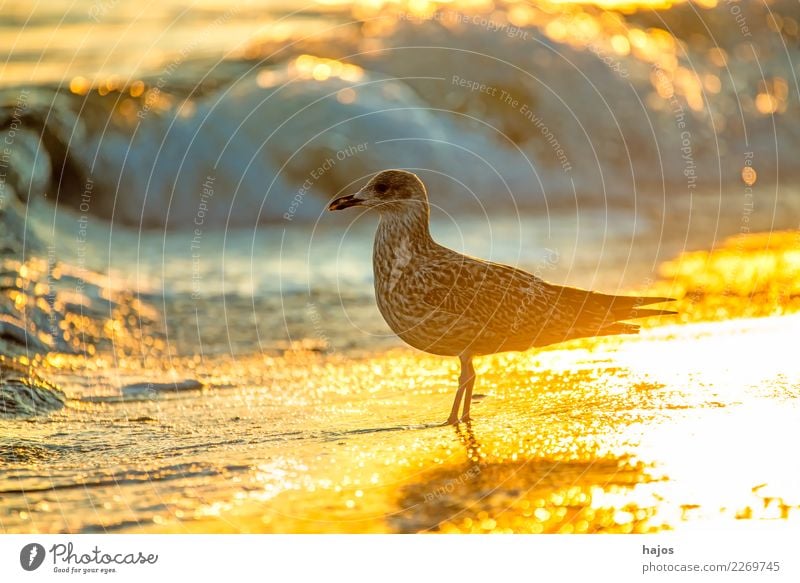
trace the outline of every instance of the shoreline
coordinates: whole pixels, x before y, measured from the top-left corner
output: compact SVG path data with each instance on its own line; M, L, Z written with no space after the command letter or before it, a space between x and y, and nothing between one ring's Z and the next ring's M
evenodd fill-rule
M800 515L800 502L787 487L795 478L793 465L779 462L783 454L768 449L775 435L796 432L796 387L800 380L800 368L785 357L800 314L751 319L659 326L635 336L580 340L543 350L485 357L476 362L482 380L475 390L482 395L470 426L439 427L450 399L457 363L407 350L395 350L361 359L301 352L266 363L260 356L232 363L206 362L214 378L201 377L206 386L202 392L113 404L74 399L51 419L77 429L66 443L109 423L124 435L136 432L144 447L163 452L139 466L144 482L122 473L76 489L28 489L28 506L40 509L44 500L61 499L61 506L19 523L4 521L8 532L39 530L46 523L57 531L184 532L640 532L752 523L756 519L796 520ZM117 490L127 508L108 507L106 525L88 523L68 507ZM257 366L262 371L247 384L219 373ZM146 502L148 490L167 503L162 509L142 513L135 507ZM168 434L175 443L195 444L185 454L158 443ZM740 432L743 418L762 428L757 435ZM706 355L724 350L728 359L706 362ZM20 495L6 497L4 513L15 506ZM741 474L735 464L750 464L752 471ZM205 490L202 500L184 493ZM44 430L38 421L25 432ZM754 370L748 357L762 361ZM60 513L68 523L53 522Z

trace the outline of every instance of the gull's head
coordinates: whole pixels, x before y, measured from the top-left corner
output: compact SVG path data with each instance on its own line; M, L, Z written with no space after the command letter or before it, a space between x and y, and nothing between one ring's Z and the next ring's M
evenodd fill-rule
M427 211L428 201L424 183L413 173L401 170L386 170L377 174L360 190L354 194L343 196L332 201L328 206L328 210L340 210L357 206L372 208L382 213L393 212L402 212L412 209L419 209Z

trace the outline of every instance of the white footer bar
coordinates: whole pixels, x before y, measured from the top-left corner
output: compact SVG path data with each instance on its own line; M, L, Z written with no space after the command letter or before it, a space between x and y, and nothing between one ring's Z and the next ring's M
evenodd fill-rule
M581 579L605 581L800 581L800 557L798 553L798 529L772 525L736 533L712 530L688 534L543 536L539 535L53 535L0 535L0 581L76 581L87 580L116 582L221 580L360 582L470 581L577 581Z

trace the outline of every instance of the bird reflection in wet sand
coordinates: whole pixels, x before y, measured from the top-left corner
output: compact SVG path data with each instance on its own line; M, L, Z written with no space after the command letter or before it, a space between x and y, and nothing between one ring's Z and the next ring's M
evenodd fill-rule
M470 462L480 464L485 456L481 449L481 445L474 433L471 420L464 423L455 425L456 436L461 443L465 447L466 459Z
M430 207L424 184L414 173L401 170L386 170L376 175L357 193L340 197L330 203L329 210L364 207L378 211L380 218L373 249L373 265L377 306L391 329L412 347L438 355L459 357L461 368L458 387L447 424L458 424L462 398L464 402L461 421L469 421L475 375L473 357L508 351L521 351L583 337L638 333L639 327L623 321L638 318L671 314L676 312L641 307L674 300L669 298L608 295L549 283L520 269L463 255L436 243L429 232Z

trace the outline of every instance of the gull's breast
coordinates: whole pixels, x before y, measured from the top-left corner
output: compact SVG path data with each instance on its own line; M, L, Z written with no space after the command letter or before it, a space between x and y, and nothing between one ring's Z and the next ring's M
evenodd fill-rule
M376 241L373 260L376 300L379 310L392 331L411 346L430 353L449 356L460 355L475 337L474 325L468 317L455 315L431 305L425 301L426 286L419 274L424 271L425 263L430 259L428 250L421 248L409 239L397 238L387 244L378 237Z

